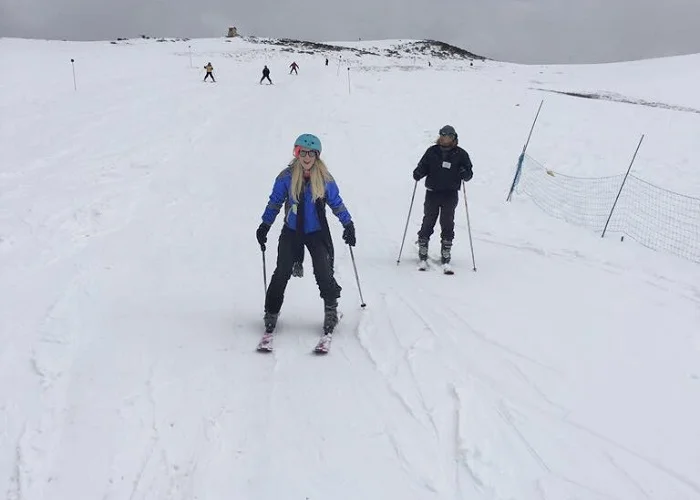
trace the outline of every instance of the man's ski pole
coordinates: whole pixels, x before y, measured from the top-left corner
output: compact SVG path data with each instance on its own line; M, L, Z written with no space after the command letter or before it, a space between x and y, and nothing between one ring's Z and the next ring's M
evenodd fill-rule
M476 271L474 252L472 238L470 223L466 191L465 187L466 183L462 183L463 190L463 194L466 214L467 220L467 225L470 244L473 264L473 270Z
M410 220L410 216L412 209L416 192L418 181L415 181L413 192L410 205L406 222L405 228L399 253L397 260L397 265L399 265L401 256L405 241L408 225Z

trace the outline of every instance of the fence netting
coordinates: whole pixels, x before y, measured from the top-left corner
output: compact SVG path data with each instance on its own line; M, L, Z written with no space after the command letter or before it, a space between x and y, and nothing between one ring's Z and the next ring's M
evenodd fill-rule
M526 195L541 209L550 215L570 223L590 228L601 234L615 204L606 232L623 234L643 245L655 250L668 252L700 264L700 198L691 197L662 188L631 174L627 178L616 205L615 201L624 179L624 174L605 177L589 178L572 176L559 173L547 168L528 155L524 155L518 171L515 183L515 193Z

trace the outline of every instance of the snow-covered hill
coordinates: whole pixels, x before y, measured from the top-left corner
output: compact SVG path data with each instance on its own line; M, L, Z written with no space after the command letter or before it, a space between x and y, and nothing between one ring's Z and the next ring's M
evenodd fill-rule
M527 152L556 171L581 177L624 173L641 133L647 137L634 166L636 174L659 186L700 197L699 55L596 66L522 66L426 50L421 41L329 42L334 50L276 41L234 39L79 43L0 39L0 59L7 70L0 82L0 496L13 500L60 499L550 499L700 499L700 271L698 264L551 219L524 196L505 203L517 159L541 99L546 101ZM303 131L317 134L357 229L356 262L366 308L361 309L352 263L338 223L331 219L343 316L328 357L311 356L322 318L322 306L308 261L305 276L290 281L272 356L254 352L262 327L263 285L262 257L254 235L276 174L290 161L293 140ZM477 272L473 272L464 204L460 197L453 255L455 276L415 272L415 236L421 218L424 186L418 186L401 263L396 263L414 186L411 170L445 123L454 125L474 164L475 177L466 187ZM577 98L549 91L622 96L627 102ZM280 218L270 233L267 274L273 269ZM204 64L213 62L217 84L202 83ZM274 86L258 85L263 64L269 65ZM287 74L293 59L300 65L299 76Z

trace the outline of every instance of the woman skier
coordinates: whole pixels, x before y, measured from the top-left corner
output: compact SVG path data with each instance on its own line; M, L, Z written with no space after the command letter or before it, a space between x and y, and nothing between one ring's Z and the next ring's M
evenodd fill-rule
M275 180L268 204L262 215L262 222L256 232L257 240L264 252L268 233L281 208L285 206L285 218L278 242L277 263L266 292L264 317L265 333L258 348L262 350L271 350L273 334L284 297L285 290L292 273L293 266L306 246L311 257L315 277L324 306L323 336L316 351L326 352L334 329L338 322L337 307L341 289L334 277L334 256L331 236L326 217L326 205L330 206L333 213L344 227L343 240L352 247L356 244L355 229L351 216L344 204L337 185L320 156L322 148L319 138L310 134L301 134L294 143L293 154L294 158Z

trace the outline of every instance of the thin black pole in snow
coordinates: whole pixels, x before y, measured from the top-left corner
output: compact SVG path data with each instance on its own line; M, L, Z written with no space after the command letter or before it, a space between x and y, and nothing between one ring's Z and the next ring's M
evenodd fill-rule
M348 74L348 86L349 96L351 93L350 74L350 67L347 68Z
M512 195L516 186L518 182L519 177L521 173L523 163L526 150L532 136L533 131L541 110L544 101L542 100L539 107L527 138L517 164L516 172L513 179L509 193L507 197L507 201L511 201Z
M530 141L535 125L541 110L544 101L542 100L539 107L532 125L527 139L522 151L522 153L525 153Z
M75 71L74 59L72 58L71 57L71 62L72 66L74 83L74 90L78 91L77 90L77 85Z
M644 133L642 135L636 149L626 173L624 177L621 185L612 207L609 215L603 230L601 237L604 237L609 223L612 217L615 208L625 184L628 177L641 145L644 138Z
M341 56L340 54L339 59L337 71L337 76L339 76L339 69L341 65L342 58L342 54Z
M193 66L192 56L191 45L188 45L189 59L190 64L190 68L194 67Z

